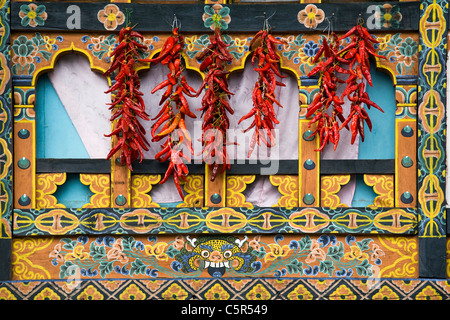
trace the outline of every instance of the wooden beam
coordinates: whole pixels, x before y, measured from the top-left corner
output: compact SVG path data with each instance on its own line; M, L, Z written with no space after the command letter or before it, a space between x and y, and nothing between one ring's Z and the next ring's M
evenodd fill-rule
M44 30L53 31L77 32L82 31L106 31L104 25L97 19L97 13L111 3L107 2L39 2L39 5L44 5L48 17L43 25L32 27L20 24L22 20L19 15L21 5L30 3L13 1L11 5L11 27L12 31L21 30L40 31ZM307 28L304 24L299 23L297 17L298 13L305 8L307 4L298 3L257 3L244 3L222 4L229 8L232 19L227 32L258 32L262 26L264 13L271 16L270 21L274 33L296 30L300 32L313 32L322 31L327 25L326 21L321 22L316 29ZM114 3L121 11L132 10L132 20L138 31L171 32L173 18L175 14L182 23L183 32L207 32L201 17L204 11L204 3L187 4L179 3L150 4L132 3ZM355 25L357 20L360 16L372 31L382 31L391 30L382 26L377 27L373 22L376 8L382 4L378 2L345 2L341 3L334 3L314 4L324 12L325 17L331 17L334 13L333 29L337 32L346 31ZM386 2L399 7L402 16L397 31L416 31L418 27L419 2ZM79 7L80 26L68 22L74 11L71 6Z

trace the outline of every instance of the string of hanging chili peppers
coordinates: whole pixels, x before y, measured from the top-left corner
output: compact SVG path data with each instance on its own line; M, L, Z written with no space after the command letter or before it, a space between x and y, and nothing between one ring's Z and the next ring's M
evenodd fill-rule
M129 26L120 29L119 38L119 44L114 50L111 55L112 63L108 70L103 74L108 77L115 72L115 83L104 93L112 93L113 97L112 103L108 104L113 113L110 119L113 123L114 128L110 134L105 134L106 137L117 136L117 141L108 154L106 158L109 160L114 154L120 150L120 157L121 165L127 164L128 168L132 171L132 162L139 158L141 162L143 159L143 150L148 150L149 144L145 137L146 131L140 123L138 118L149 120L149 116L145 111L145 106L140 89L140 80L135 68L136 59L149 48L138 41L144 39L141 34L135 31Z
M369 109L373 107L384 112L375 102L371 101L368 94L365 90L364 78L370 86L373 86L370 71L370 58L375 57L386 59L386 57L377 54L373 44L378 42L362 24L358 24L339 38L333 33L328 41L325 37L313 61L315 63L320 60L318 64L308 75L309 77L318 73L320 76L319 80L320 90L316 95L314 99L307 109L306 118L314 115L307 127L316 122L316 130L309 136L319 135L319 148L315 151L323 151L327 144L332 143L336 151L340 138L340 130L347 127L350 122L351 138L352 145L359 134L364 142L364 121L371 132L372 124L364 105ZM351 103L349 115L345 118L342 107L346 97ZM351 42L340 50L340 41L348 37L352 37ZM339 84L346 84L343 92L339 97L337 90ZM345 81L339 74L348 76ZM339 126L338 119L341 123Z
M151 129L152 142L159 141L167 137L165 142L161 145L161 149L154 157L161 162L169 161L169 165L167 169L164 178L160 181L160 185L166 182L171 174L180 197L184 200L184 195L180 185L180 178L185 181L188 174L188 169L185 163L191 161L190 155L185 153L186 149L192 155L194 154L190 134L186 128L185 117L196 118L196 115L191 112L187 101L185 95L194 97L196 92L193 88L189 86L183 74L184 67L182 63L181 55L184 45L184 39L177 27L173 29L172 34L166 40L161 51L157 57L152 59L141 59L142 62L159 63L163 65L167 65L169 69L166 80L155 86L151 92L153 94L159 90L165 89L159 104L161 108L157 116L151 120L156 120ZM162 129L157 133L158 128Z
M232 57L227 48L229 45L223 41L221 32L219 27L215 27L214 34L209 37L210 44L201 52L196 57L201 63L199 69L207 74L206 75L197 93L197 97L205 89L201 102L202 107L196 110L201 111L203 119L202 126L202 153L205 163L208 164L211 170L211 181L214 181L221 165L221 172L231 169L226 147L228 143L226 133L229 127L229 120L226 112L233 114L234 112L228 101L229 95L234 95L229 90L227 76L229 72L225 70L225 63L232 61Z
M250 126L243 130L245 133L254 127L254 132L250 141L248 157L252 154L256 144L260 145L260 140L269 148L275 145L275 142L273 134L274 124L279 124L274 111L274 104L283 107L276 98L275 91L276 86L285 86L284 83L277 81L276 77L285 78L286 76L282 76L278 67L279 58L276 53L276 48L277 44L283 44L284 42L275 38L269 33L269 29L264 29L257 32L251 41L249 45L250 50L252 50L252 46L259 41L259 45L254 51L251 62L254 67L254 71L258 72L258 79L255 84L252 94L253 107L250 112L245 115L239 120L238 124L249 118L254 117L254 119ZM257 67L254 66L255 61L259 61ZM266 132L268 139L263 135L264 130Z

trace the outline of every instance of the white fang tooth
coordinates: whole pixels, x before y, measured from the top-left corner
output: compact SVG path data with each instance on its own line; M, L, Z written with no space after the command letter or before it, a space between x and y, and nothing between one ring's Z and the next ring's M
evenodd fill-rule
M226 261L223 263L226 268L230 268L230 261Z
M208 268L210 266L210 262L209 261L205 261L205 266L203 267Z

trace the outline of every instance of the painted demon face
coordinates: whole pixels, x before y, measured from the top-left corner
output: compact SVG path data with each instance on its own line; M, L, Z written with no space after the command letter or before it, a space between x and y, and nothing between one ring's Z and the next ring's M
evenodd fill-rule
M247 245L244 246L246 239L241 241L238 239L226 239L222 238L204 237L206 238L192 239L188 239L189 243L193 250L182 250L182 254L179 255L177 260L183 263L183 270L186 272L195 271L201 268L206 268L211 276L220 277L225 273L227 269L233 268L235 271L242 272L248 272L251 268L251 262L257 258L248 252L247 251Z

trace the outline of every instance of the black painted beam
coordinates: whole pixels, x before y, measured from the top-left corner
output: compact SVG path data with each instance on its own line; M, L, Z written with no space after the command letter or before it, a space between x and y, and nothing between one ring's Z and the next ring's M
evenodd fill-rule
M320 165L320 173L323 174L395 174L395 160L387 159L388 160L380 159L381 160L375 159L377 160L321 160Z
M320 174L395 174L395 161L390 159L386 160L321 160L320 165ZM36 159L36 173L57 173L61 172L74 173L111 173L111 165L109 160L99 159ZM254 174L271 175L275 174L294 175L298 174L298 160L251 161L247 160L235 160L231 164L231 168L227 174ZM140 174L150 173L157 174L164 174L168 166L168 162L162 163L156 160L143 160L142 164L137 161L133 164L133 173ZM191 163L187 164L190 174L204 174L204 164Z
M106 2L37 2L46 7L47 18L42 26L31 27L22 25L19 15L21 5L28 5L30 2L20 2L12 1L11 6L11 30L48 31L106 31L102 23L98 22L97 13L110 3ZM307 28L302 24L298 22L297 15L307 4L295 3L257 3L236 3L224 5L230 9L231 20L227 32L256 32L262 28L264 13L271 17L269 22L275 32L308 32L315 31L322 32L329 23L325 20L319 24L316 30ZM115 3L124 14L128 10L132 10L131 21L137 31L164 32L171 32L174 14L181 23L182 32L206 32L211 31L204 26L202 18L205 4L201 3L169 3L161 4ZM324 13L326 17L333 17L333 29L338 32L346 31L356 24L357 19L361 17L367 27L373 31L395 30L400 31L418 31L419 17L419 2L386 2L399 7L402 17L397 29L388 29L374 24L374 15L377 6L384 4L379 2L343 2L341 3L326 3L317 5ZM74 14L79 18L79 26L73 22Z
M111 173L111 163L109 160L99 159L41 159L37 158L36 161L36 173L59 173L63 172L70 173Z

